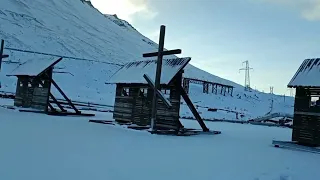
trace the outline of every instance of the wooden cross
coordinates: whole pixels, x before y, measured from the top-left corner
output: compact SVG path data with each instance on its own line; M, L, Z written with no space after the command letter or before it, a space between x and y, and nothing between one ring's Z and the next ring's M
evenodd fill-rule
M10 56L8 55L3 54L4 48L4 40L1 40L0 56L0 69L1 71L2 59L7 58Z
M165 30L165 27L163 24L160 28L159 47L157 52L143 54L143 57L153 57L157 56L157 65L155 81L154 85L150 87L154 90L153 96L152 107L151 126L153 132L154 128L154 123L156 119L157 109L157 97L161 98L166 104L166 98L162 97L161 93L160 86L161 73L163 56L167 55L180 54L181 54L181 49L170 50L168 51L164 51ZM152 80L145 75L144 77L150 85L153 84Z

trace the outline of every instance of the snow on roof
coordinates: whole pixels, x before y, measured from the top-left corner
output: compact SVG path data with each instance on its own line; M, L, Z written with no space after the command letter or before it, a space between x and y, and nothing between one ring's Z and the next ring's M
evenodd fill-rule
M62 60L62 58L57 59L57 58L40 58L35 59L31 59L20 65L9 74L6 76L37 76L49 68L53 66Z
M109 83L128 83L126 84L140 83L147 84L147 82L142 75L147 74L150 78L155 78L156 67L157 65L156 60L146 60L144 61L137 61L128 63L123 66L118 72L114 74L108 82ZM187 65L191 59L190 57L185 57L187 58L181 58L163 59L162 68L161 79L160 83L163 84L169 84L172 79L173 79L175 75Z
M288 85L288 87L295 87L299 86L306 87L320 87L320 78L319 80L320 72L320 58L317 58L313 59L307 59L303 61L303 62L294 76L291 80Z

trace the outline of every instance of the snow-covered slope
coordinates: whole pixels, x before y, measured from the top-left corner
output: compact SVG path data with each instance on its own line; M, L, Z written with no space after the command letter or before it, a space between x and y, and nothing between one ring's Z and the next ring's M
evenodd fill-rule
M91 61L85 60L65 59L58 63L54 77L63 89L73 100L77 100L95 102L112 105L114 93L114 85L104 84L120 67L108 63L113 63L122 64L130 61L141 60L143 53L157 50L157 44L152 41L141 34L127 22L119 19L113 15L105 15L101 13L89 3L81 0L2 0L0 8L0 37L6 41L6 47L49 53L93 60ZM205 95L200 92L202 88L196 85L192 85L191 98L198 106L203 115L212 118L217 118L234 119L236 114L225 111L221 111L208 113L205 107L217 108L225 110L227 109L240 112L245 114L244 119L260 116L269 112L270 110L271 99L274 99L274 106L273 111L287 112L292 113L293 98L288 98L285 103L282 97L272 96L258 92L247 93L243 91L243 87L233 82L218 77L201 70L191 65L188 65L185 72L185 76L199 79L209 80L223 84L231 85L236 87L234 97L226 97L218 95ZM6 50L4 52L10 55L9 62L3 64L2 70L0 78L2 85L1 91L14 92L16 79L15 77L6 77L5 75L11 72L20 64L30 59L46 57L45 56ZM183 116L188 116L189 111L183 107L182 112ZM191 63L197 60L192 58Z

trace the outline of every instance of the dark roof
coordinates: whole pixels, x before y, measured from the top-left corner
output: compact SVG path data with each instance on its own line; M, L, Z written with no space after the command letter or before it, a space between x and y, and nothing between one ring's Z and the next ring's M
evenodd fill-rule
M146 74L153 79L154 78L155 78L156 67L157 65L156 60L147 60L143 61L140 61L130 62L124 65L117 73L112 76L108 83L114 83L137 84L147 84L146 80L144 79L143 75ZM190 57L185 57L187 58L181 58L163 59L162 67L161 80L161 84L169 84L176 74L180 71L188 64L191 59Z
M291 80L288 85L288 87L320 87L320 58L316 58L314 59L307 59L303 61L303 62Z
M41 74L45 71L51 67L52 67L62 60L62 58L57 59L53 58L43 58L39 59L33 59L29 60L24 63L20 65L9 74L6 76L37 76Z

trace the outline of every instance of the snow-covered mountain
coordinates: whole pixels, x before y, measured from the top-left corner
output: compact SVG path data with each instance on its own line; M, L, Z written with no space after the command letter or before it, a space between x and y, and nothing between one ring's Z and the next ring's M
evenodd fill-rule
M109 63L123 64L130 61L141 60L143 53L156 51L157 44L141 34L130 24L114 15L104 15L93 7L91 3L82 0L2 0L0 8L0 38L5 40L6 47L76 57L88 60L76 60L66 58L56 66L54 77L66 93L74 100L94 102L113 105L115 85L104 84L120 67ZM234 97L210 94L206 95L202 93L202 87L195 85L191 86L190 96L204 117L208 118L235 119L235 113L229 111L236 111L244 114L244 120L264 115L269 112L276 112L293 113L293 98L273 95L257 92L244 92L242 86L231 81L216 76L188 64L184 76L235 86ZM5 53L11 55L3 65L0 79L2 83L1 91L14 93L15 89L16 78L5 76L19 65L27 60L41 56L34 54L5 50ZM182 108L182 116L191 116L187 108ZM208 112L206 107L222 109L216 112ZM191 63L197 60L192 58Z

